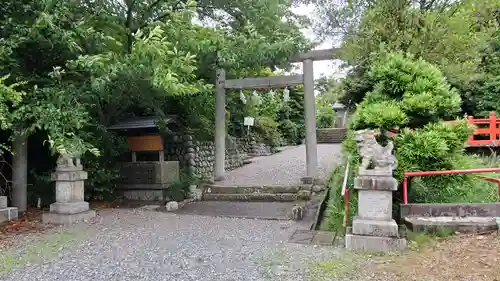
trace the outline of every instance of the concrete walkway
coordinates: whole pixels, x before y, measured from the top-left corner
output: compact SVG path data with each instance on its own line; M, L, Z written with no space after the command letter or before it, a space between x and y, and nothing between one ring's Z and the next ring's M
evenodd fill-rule
M299 185L301 178L306 176L306 152L305 145L300 145L270 156L257 158L254 162L226 173L226 179L215 184L220 185L226 185L230 186L239 185L255 186L268 185ZM340 158L340 144L317 144L318 164L318 178L323 179L327 179Z

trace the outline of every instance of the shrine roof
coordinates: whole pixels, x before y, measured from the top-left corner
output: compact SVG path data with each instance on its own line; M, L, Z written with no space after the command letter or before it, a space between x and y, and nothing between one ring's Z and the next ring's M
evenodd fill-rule
M112 130L131 129L157 128L159 122L163 121L167 124L174 122L176 116L167 116L166 118L156 117L136 117L128 119L108 127L108 129Z

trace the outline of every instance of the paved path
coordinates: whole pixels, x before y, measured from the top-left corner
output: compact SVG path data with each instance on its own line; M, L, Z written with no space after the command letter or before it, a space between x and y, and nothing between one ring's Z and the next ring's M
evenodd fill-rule
M18 247L0 253L0 280L11 281L84 281L113 281L117 280L136 281L157 281L162 280L191 281L212 281L317 280L311 278L308 269L321 260L338 257L341 250L331 247L316 248L312 246L287 243L288 238L299 227L292 221L277 221L180 215L136 209L132 210L103 210L95 221L88 224L80 224L64 228L56 228L45 234L23 238L19 237Z
M261 157L249 164L226 173L226 179L216 183L219 185L296 185L300 184L300 179L306 175L306 152L305 145L301 145L296 147L287 149L279 153L265 157ZM340 158L340 144L317 144L318 164L318 173L320 178L327 178Z

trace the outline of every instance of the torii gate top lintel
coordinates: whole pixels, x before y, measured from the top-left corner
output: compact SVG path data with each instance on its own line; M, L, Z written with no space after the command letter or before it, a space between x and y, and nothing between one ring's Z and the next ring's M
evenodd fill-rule
M307 71L304 67L304 74L278 76L262 77L257 77L225 80L225 73L223 69L218 70L218 74L217 76L219 84L223 83L225 89L256 89L277 88L302 84L304 83L304 75ZM330 60L334 59L334 49L322 49L320 50L314 50L304 53L297 54L290 59L291 63L310 61L317 61Z

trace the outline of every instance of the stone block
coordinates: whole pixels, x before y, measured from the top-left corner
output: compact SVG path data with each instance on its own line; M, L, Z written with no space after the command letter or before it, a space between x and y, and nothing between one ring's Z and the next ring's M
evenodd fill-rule
M123 190L123 195L126 199L131 200L154 201L163 199L163 191L161 190Z
M56 202L50 205L50 212L54 213L65 214L74 214L84 212L88 210L89 210L89 203L84 201L78 201L74 202Z
M358 235L380 236L387 237L399 237L399 230L398 226L394 220L388 221L371 220L367 220L357 217L353 219L352 229L352 233Z
M316 232L311 242L311 244L316 245L320 245L329 246L333 245L335 239L336 233L332 232L320 231L316 231Z
M52 181L74 181L85 180L88 178L88 174L86 171L80 170L72 170L68 171L56 171L52 173L51 178L52 176Z
M179 180L179 172L180 170L178 161L170 161L166 162L162 162L160 163L161 167L161 175L159 179L158 180L162 183L171 183L175 182Z
M55 183L56 193L56 202L63 202L84 201L84 183L82 179L77 181L58 181Z
M366 190L386 190L393 191L397 190L398 185L397 180L392 177L377 177L363 176L359 176L355 178L354 183L354 187L355 189Z
M292 235L289 240L290 243L305 244L310 244L312 241L314 237L315 233L315 231L307 230L296 230Z
M401 204L401 217L416 216L427 217L425 216L437 217L444 216L471 217L469 216L478 217L500 217L500 203L455 203L417 204L411 203L413 204Z
M346 234L345 241L345 245L346 249L351 250L359 250L367 252L375 252L373 253L382 252L386 253L389 252L393 252L400 251L406 249L407 245L406 239L402 238L387 237L367 236L358 235L352 234Z
M363 219L386 220L392 220L392 191L368 190L359 190L358 195L358 216Z
M42 221L45 223L51 224L66 225L73 224L77 222L86 221L91 219L95 217L97 213L93 210L89 210L84 212L75 214L64 214L50 213L46 213L42 214Z
M166 211L170 212L175 211L179 209L179 205L178 202L174 201L169 201L171 202L167 202L165 208L166 206Z
M405 217L404 220L406 224L412 231L428 233L437 233L443 229L447 229L452 232L469 233L481 233L499 230L496 217L459 217L453 216L451 217Z
M0 209L4 209L8 207L8 203L7 196L0 196Z
M18 208L16 207L10 207L6 208L0 209L0 223L5 221L9 221L18 219Z

